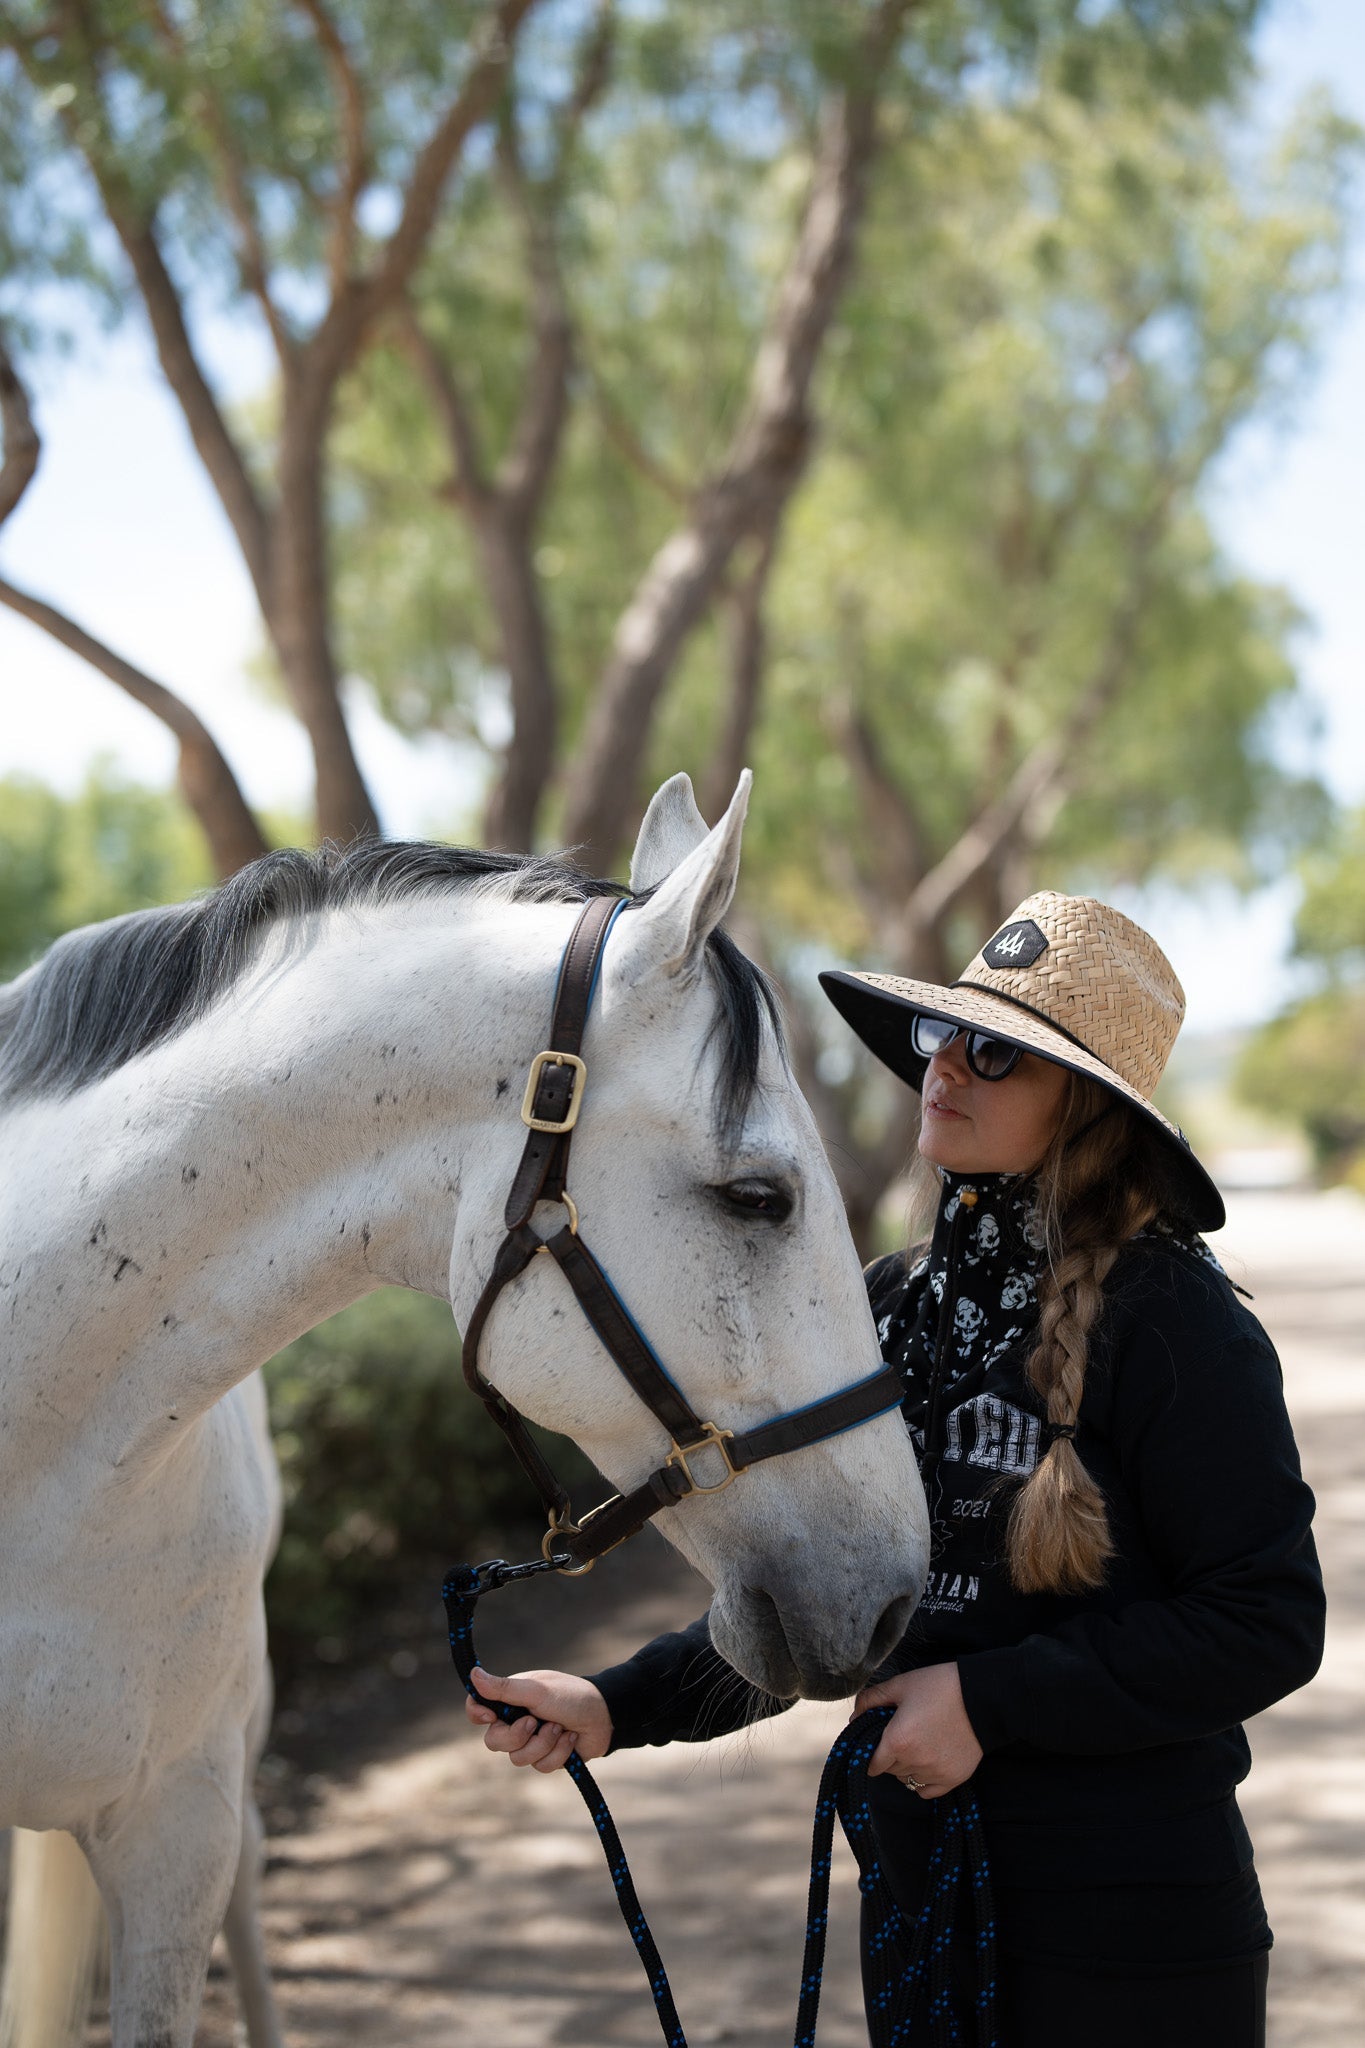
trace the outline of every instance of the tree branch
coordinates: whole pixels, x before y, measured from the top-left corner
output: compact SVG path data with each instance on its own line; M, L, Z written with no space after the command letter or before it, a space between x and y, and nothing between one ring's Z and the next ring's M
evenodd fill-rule
M609 84L614 59L616 26L616 0L598 0L594 22L584 41L573 90L556 124L557 143L552 181L556 188L560 186L586 117Z
M191 344L180 295L168 272L157 241L154 215L144 217L120 172L105 104L96 31L82 13L66 4L58 12L63 72L83 71L85 94L60 115L71 144L90 169L110 220L128 258L146 310L164 375L179 403L194 445L217 491L240 546L263 610L268 605L270 520ZM50 67L16 36L10 36L33 86L40 91L51 82Z
M780 518L758 537L752 561L739 582L728 592L729 694L724 728L708 773L702 810L706 816L719 817L728 806L747 759L757 718L767 656L765 600L778 545Z
M59 610L0 577L0 603L36 625L111 680L161 720L174 735L179 745L178 780L180 791L205 834L216 871L221 879L269 850L267 842L222 752L196 713L175 694L116 653Z
M928 860L919 821L902 790L885 766L879 741L866 714L852 701L835 713L838 738L854 779L883 896L897 901L921 879Z
M1093 730L1117 696L1126 680L1150 583L1152 559L1165 519L1166 497L1134 542L1128 588L1111 618L1104 648L1090 677L1077 696L1066 718L1027 754L1000 796L982 809L961 836L911 892L900 918L901 946L909 950L924 927L936 927L1033 814L1058 800L1073 778L1080 755Z
M509 514L530 530L538 514L559 449L568 409L569 385L574 363L573 325L567 301L553 222L573 150L586 116L609 82L615 41L615 0L599 0L595 19L581 52L572 94L558 122L555 161L538 205L521 157L514 100L510 95L499 129L497 167L522 229L526 268L531 290L532 353L514 435L498 470L498 487Z
M455 471L450 492L463 503L472 504L485 501L493 489L486 472L477 422L452 369L429 335L410 299L405 296L398 307L395 328L398 339L424 384L451 451Z
M463 84L416 159L404 198L398 223L385 244L375 271L335 298L314 338L313 351L333 381L351 360L365 332L403 293L426 247L435 222L446 180L473 129L488 116L505 81L512 47L523 19L538 0L497 0L487 25L476 41L475 54Z
M112 680L167 724L179 743L179 782L182 794L204 831L218 875L224 876L268 850L266 841L224 756L200 719L181 699L118 655L54 607L0 577L0 602L43 630ZM3 436L4 459L0 469L0 526L14 512L37 469L42 448L24 386L0 337L0 432Z
M643 479L682 509L690 510L696 494L693 486L674 473L647 449L633 425L618 407L595 372L588 365L587 374L600 422L608 439Z
M555 174L537 193L528 177L519 150L515 103L510 94L499 125L497 160L501 181L521 227L530 294L532 345L519 412L509 447L490 480L485 466L478 424L454 373L438 351L405 292L400 335L427 388L454 457L456 497L472 526L507 674L513 729L484 819L488 845L520 850L533 846L539 812L555 763L558 727L558 692L547 622L532 553L535 528L561 443L568 408L572 329L555 240L553 216L571 135L608 76L610 5L602 9L584 58Z
M412 305L405 299L399 315L399 337L423 379L451 450L455 470L452 493L467 516L479 554L487 595L495 619L508 682L513 729L485 815L484 834L487 845L508 850L531 850L540 808L554 766L558 731L558 697L547 626L531 550L534 506L509 492L500 478L491 482L485 471L476 421L452 371L425 331Z
M123 197L106 188L105 205L132 266L152 330L162 371L180 406L194 444L234 530L262 610L268 612L271 595L271 519L258 494L241 453L201 367L188 332L180 296L164 263L153 222L138 222Z
M686 637L707 610L737 541L775 516L802 471L812 438L807 402L816 361L850 270L865 199L867 170L875 148L877 96L896 39L913 0L881 0L850 80L827 102L812 180L797 238L754 362L746 408L722 468L697 494L691 516L657 551L619 622L608 661L570 777L564 832L591 870L604 872L614 859L634 807L636 783L656 704Z
M201 80L190 85L191 103L197 102L217 159L225 201L241 242L238 254L242 277L260 307L280 359L285 360L295 346L270 289L268 257L245 167L234 143L219 95ZM163 41L189 77L193 76L183 32L163 6L155 7L155 20Z
M334 299L343 292L348 279L355 245L357 204L369 176L365 105L362 87L343 36L322 0L297 0L316 30L327 62L340 115L345 166L333 210L329 254L329 272Z
M34 424L26 392L0 336L0 434L3 440L3 464L0 468L0 526L17 506L37 471L41 452L41 442Z
M568 409L568 388L572 362L572 331L553 231L534 202L520 157L513 110L509 109L499 134L498 160L503 182L521 223L526 267L531 290L532 353L512 442L498 469L498 489L509 511L529 527L537 516L557 454Z

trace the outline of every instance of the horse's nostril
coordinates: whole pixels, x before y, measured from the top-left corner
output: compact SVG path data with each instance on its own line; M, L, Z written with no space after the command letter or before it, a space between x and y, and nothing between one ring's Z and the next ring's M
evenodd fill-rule
M901 1596L891 1602L883 1611L874 1629L869 1651L869 1661L874 1667L882 1662L900 1642L907 1628L916 1604L911 1596Z

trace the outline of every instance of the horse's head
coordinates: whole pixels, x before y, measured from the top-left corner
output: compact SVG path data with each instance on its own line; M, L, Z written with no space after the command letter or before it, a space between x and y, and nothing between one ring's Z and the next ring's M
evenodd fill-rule
M857 1258L814 1121L788 1067L762 982L750 965L711 942L735 888L748 778L717 828L708 832L680 775L654 797L631 862L636 903L613 926L583 1050L590 1070L569 1176L585 1239L697 1413L725 1428L748 1429L863 1379L882 1363ZM694 1496L662 1514L659 1527L715 1586L711 1628L718 1648L743 1674L776 1694L839 1697L853 1690L899 1639L924 1581L928 1534L922 1492L903 1422L898 1411L745 1471L721 1493ZM637 1485L668 1451L667 1435L615 1369L551 1261L540 1257L501 1297L481 1346L482 1369L526 1415L575 1439L619 1488ZM544 1204L535 1221L546 1233L564 1223L563 1209ZM456 1272L466 1269L473 1246L457 1246Z

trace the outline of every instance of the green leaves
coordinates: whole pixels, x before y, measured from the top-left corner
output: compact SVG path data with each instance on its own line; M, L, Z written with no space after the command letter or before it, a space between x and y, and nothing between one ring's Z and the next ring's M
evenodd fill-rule
M213 879L199 832L175 798L126 780L109 763L98 763L77 795L66 799L37 782L13 776L0 783L0 981L19 973L64 931L129 911L175 900L209 885Z
M1365 1177L1365 992L1359 989L1325 991L1297 1005L1255 1035L1246 1046L1235 1073L1238 1091L1248 1103L1299 1124L1311 1143L1318 1168L1328 1180L1352 1176L1359 1186Z
M1365 982L1365 809L1343 819L1332 842L1303 863L1305 890L1295 927L1295 951L1300 957L1337 978Z
M1237 1073L1238 1090L1250 1103L1298 1123L1309 1137L1319 1169L1330 1179L1346 1178L1365 1193L1365 809L1339 819L1335 833L1301 863L1304 892L1295 927L1295 952L1319 986L1254 1035L1245 1048Z

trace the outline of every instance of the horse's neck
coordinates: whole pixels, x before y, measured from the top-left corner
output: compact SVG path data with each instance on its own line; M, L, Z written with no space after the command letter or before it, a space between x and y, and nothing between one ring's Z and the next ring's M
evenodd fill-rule
M307 936L279 934L250 974L200 1021L114 1075L66 1100L45 1099L8 1115L10 1171L0 1223L0 1283L10 1283L0 1369L8 1380L41 1374L44 1398L73 1420L111 1397L113 1434L138 1439L146 1417L173 1406L180 1419L204 1408L293 1337L381 1283L444 1293L463 1176L491 1144L515 1158L517 1122L507 1100L544 1027L555 946L570 909L511 909L476 900L327 918Z

